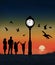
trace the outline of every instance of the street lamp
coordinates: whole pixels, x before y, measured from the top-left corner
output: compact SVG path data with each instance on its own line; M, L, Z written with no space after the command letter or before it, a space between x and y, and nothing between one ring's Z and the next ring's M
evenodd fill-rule
M28 55L32 55L32 46L31 35L31 29L34 25L35 23L34 19L30 16L26 19L25 23L26 25L29 29L29 36L28 47Z

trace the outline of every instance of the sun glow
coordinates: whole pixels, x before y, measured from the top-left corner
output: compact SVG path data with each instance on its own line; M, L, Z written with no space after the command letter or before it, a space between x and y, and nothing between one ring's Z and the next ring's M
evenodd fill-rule
M44 51L46 49L44 45L40 45L39 48L40 51Z

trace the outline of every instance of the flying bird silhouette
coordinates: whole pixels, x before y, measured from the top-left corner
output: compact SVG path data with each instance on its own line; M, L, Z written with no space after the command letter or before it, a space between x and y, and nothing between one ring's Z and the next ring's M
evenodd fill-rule
M8 29L9 28L5 27L5 30L8 31Z
M52 38L52 35L51 37L48 33L47 35L44 31L41 31L45 34L44 35L42 35L48 39Z
M40 24L38 24L38 27L40 27Z
M13 24L13 21L10 21L11 24Z
M44 27L44 30L48 29L47 28L47 23Z
M25 34L22 35L25 36Z
M19 28L17 28L16 31L19 32Z
M52 29L51 25L49 28Z

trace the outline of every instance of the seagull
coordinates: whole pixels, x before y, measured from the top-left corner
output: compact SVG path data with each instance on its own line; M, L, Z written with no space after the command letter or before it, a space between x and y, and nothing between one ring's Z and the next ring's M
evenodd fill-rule
M8 29L9 28L5 27L5 30L8 31Z
M25 34L22 35L25 36Z
M16 31L19 32L19 28L17 28Z
M52 29L51 25L49 28Z
M47 23L44 27L45 31L47 28Z
M42 35L48 39L52 38L52 35L51 37L48 33L47 35L44 31L41 31L45 34L44 35Z
M13 24L13 21L10 21L11 24Z
M40 27L40 24L38 24L38 27Z

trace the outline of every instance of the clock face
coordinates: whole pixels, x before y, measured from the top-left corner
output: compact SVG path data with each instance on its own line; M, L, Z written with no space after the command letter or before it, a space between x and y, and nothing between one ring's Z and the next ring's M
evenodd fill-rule
M32 19L28 19L26 23L28 27L29 25L29 27L33 26L34 22Z

